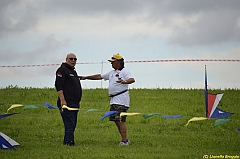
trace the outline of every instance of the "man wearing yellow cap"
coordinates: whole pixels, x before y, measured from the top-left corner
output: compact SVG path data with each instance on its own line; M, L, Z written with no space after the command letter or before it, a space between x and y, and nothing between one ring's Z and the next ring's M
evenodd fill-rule
M127 112L128 109L130 105L130 99L128 89L128 85L134 83L135 81L128 69L127 70L124 66L124 60L122 56L118 53L119 54L115 54L107 61L111 62L111 64L114 70L112 70L104 74L97 74L89 76L80 76L80 79L83 80L87 79L94 80L99 80L103 79L105 80L109 80L109 84L108 91L110 99L110 111L115 111L119 112L115 114L110 116L110 121L114 121L116 125L117 126L122 139L119 145L129 145L130 141L127 138L127 128L125 123L126 121L126 116L124 116L120 117L120 113L123 112Z

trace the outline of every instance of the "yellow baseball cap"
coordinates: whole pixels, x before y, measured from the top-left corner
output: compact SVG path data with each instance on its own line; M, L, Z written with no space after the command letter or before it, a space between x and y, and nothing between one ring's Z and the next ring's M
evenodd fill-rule
M116 54L114 54L112 58L111 56L111 59L107 60L110 62L119 61L119 60L123 60L123 57L118 53Z

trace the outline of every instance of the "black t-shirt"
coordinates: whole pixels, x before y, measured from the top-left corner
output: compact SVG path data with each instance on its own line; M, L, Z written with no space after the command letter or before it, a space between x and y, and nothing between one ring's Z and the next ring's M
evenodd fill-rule
M62 63L62 65L58 68L56 72L55 87L57 91L63 90L63 92L65 99L67 103L77 104L81 101L82 93L82 89L80 81L76 72L71 66L66 63ZM58 101L60 100L58 97Z

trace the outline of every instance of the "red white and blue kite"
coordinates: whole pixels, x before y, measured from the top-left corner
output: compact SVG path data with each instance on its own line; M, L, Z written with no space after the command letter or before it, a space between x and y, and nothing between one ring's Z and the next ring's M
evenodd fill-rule
M187 126L188 125L190 121L195 121L204 120L212 118L216 118L217 119L222 118L226 118L232 115L234 113L230 113L222 110L218 108L217 107L223 95L223 93L213 94L208 93L207 75L206 65L205 68L205 87L204 92L205 98L206 116L207 117L195 117L189 120L187 124L184 126ZM217 120L216 122L218 122ZM224 123L223 121L222 123Z
M205 92L204 90L205 96L206 113L206 116L208 119L213 118L226 118L232 115L234 113L230 113L222 110L218 108L217 107L223 95L223 93L213 94L208 93L207 82L207 76L206 65L205 67Z

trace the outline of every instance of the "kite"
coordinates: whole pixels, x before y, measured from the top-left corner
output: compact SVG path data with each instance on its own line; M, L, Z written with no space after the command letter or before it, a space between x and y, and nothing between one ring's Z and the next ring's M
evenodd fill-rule
M119 111L108 111L110 112L106 112L102 118L99 119L102 120L109 116L117 113Z
M7 110L7 114L10 109L23 106L22 104L14 104Z
M121 112L120 114L120 118L122 116L128 115L126 116L131 116L141 114L139 113L131 113Z
M240 132L240 128L236 128L238 129L236 130Z
M208 119L211 118L226 118L232 115L234 113L230 113L222 110L218 108L217 107L217 106L223 95L223 93L219 93L221 94L207 94L208 103L207 101L206 106L206 116Z
M24 111L26 109L28 109L41 108L40 106L34 105L28 105L23 107Z
M55 106L53 106L46 102L44 105L45 106L49 108L50 109L57 109L57 107Z
M204 92L205 98L206 116L207 117L195 117L189 120L187 124L184 126L187 126L188 125L190 121L195 121L204 120L212 118L226 118L232 115L233 113L226 112L217 108L218 105L223 95L223 93L213 94L208 93L208 90L207 85L208 87L207 80L207 75L206 64L205 66L205 87Z
M232 120L230 119L219 119L215 121L214 127L215 127L221 124L227 123L228 122Z
M65 105L64 106L63 104L62 109L68 109L69 111L74 110L79 110L79 108L72 108Z
M15 141L8 136L1 132L0 133L0 149L13 150L14 150L14 146L21 145Z
M205 67L205 88L204 92L205 98L206 114L206 116L208 119L213 118L226 118L232 115L233 113L226 112L217 108L217 106L219 103L223 95L223 93L213 94L209 94L208 92L207 85L208 87L207 82L207 77L206 64Z
M193 118L189 120L185 126L186 126L192 121L198 121L203 120L207 120L207 118L205 117L193 117Z
M0 115L0 119L3 118L16 114L18 113L13 113L11 114L6 114Z
M149 114L144 114L143 117L145 119L149 118L155 115L161 116L161 114L159 113L151 113Z
M169 115L164 115L166 116L162 116L162 118L182 118L182 116L180 115L171 116Z

